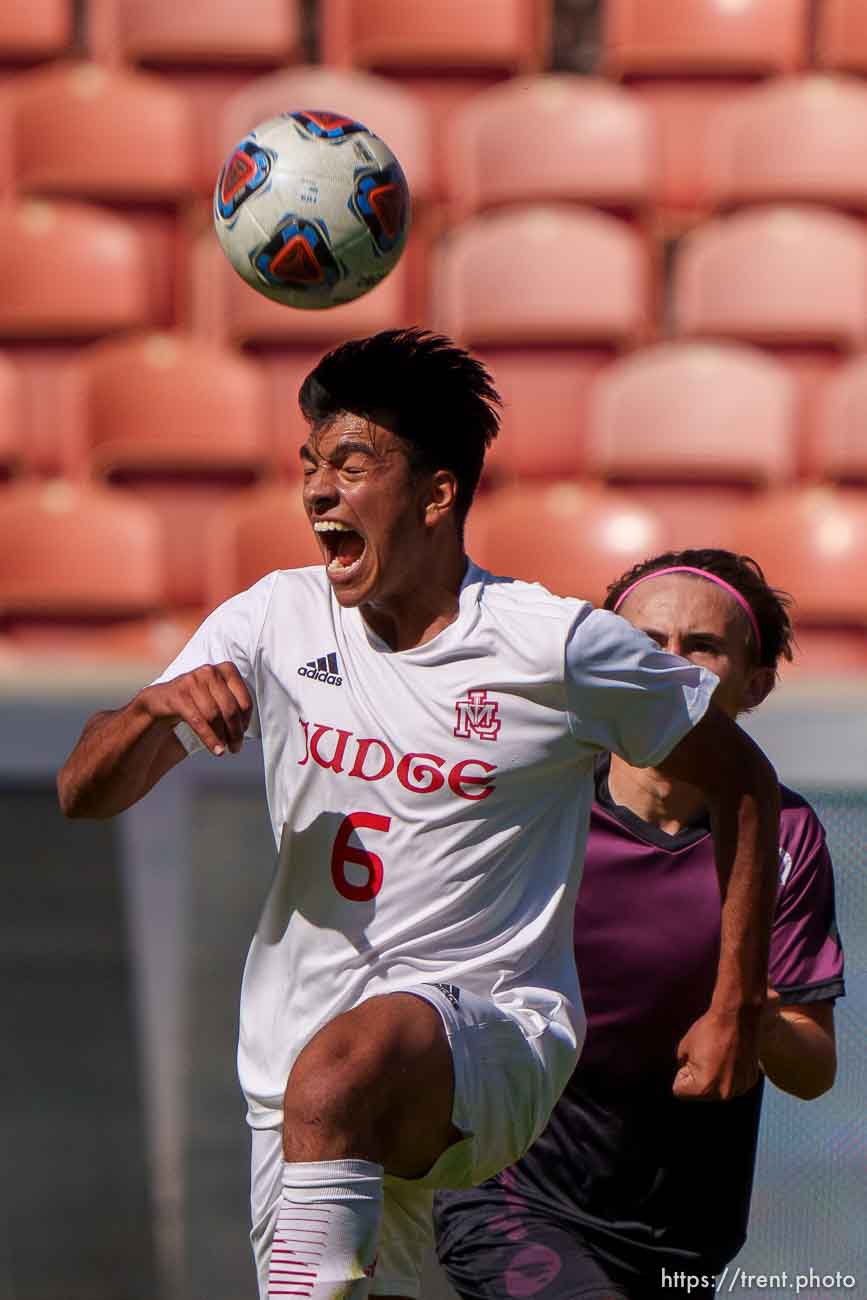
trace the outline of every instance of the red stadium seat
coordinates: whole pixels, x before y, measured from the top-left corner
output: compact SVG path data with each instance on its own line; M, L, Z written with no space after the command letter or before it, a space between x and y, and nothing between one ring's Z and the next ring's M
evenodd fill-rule
M601 213L562 206L509 210L474 219L449 233L437 251L433 281L434 320L438 328L478 350L491 367L506 403L502 433L491 462L504 474L565 475L579 472L583 461L583 430L588 386L593 376L623 347L638 341L648 329L649 265L643 240L629 226Z
M810 460L811 466L818 475L839 483L867 483L867 372L867 358L858 357L841 367L825 386L818 402L816 424L816 437Z
M669 226L674 228L706 205L708 198L703 172L696 162L704 156L708 128L716 112L744 87L759 78L796 70L807 62L810 0L737 0L737 4L713 0L605 0L602 59L604 71L627 82L653 113L660 145L660 198Z
M82 365L85 438L92 472L147 503L159 514L171 562L167 576L168 598L173 607L199 606L206 603L207 527L216 509L240 489L270 472L273 433L268 424L263 380L253 363L230 352L180 336L154 335L102 345L90 351Z
M740 539L743 550L759 559L773 583L794 595L796 619L806 625L855 625L867 627L867 591L863 579L863 558L867 544L867 496L853 489L799 487L772 494L760 509L742 517Z
M156 672L179 651L193 630L192 622L160 613L167 599L166 558L159 520L148 507L107 488L56 480L12 486L0 495L0 658L19 676L47 658L61 657L65 673L78 657L135 660L143 665L142 672Z
M862 0L823 0L818 7L818 17L815 53L815 64L820 67L863 74L867 71L867 12Z
M663 76L700 74L737 75L765 75L795 70L805 64L808 52L809 0L736 0L736 4L719 0L607 0L603 8L603 61L607 73L618 76L643 75Z
M589 404L587 469L601 477L623 483L700 482L747 486L768 486L791 478L795 467L796 387L783 366L753 350L733 344L666 343L634 353L613 364L597 381Z
M501 72L515 70L538 71L544 63L549 36L550 0L478 0L470 7L461 0L441 0L435 5L422 0L404 0L397 6L390 0L322 0L320 7L322 53L324 62L338 66L357 66L394 71L407 69L450 70L492 68Z
M647 327L647 267L641 242L628 226L600 213L561 206L541 206L483 216L455 229L442 241L433 294L438 322L448 333L484 345L630 342Z
M700 226L684 240L675 261L673 281L673 311L676 333L696 337L740 339L769 347L797 376L800 388L802 434L809 443L817 389L838 364L842 353L860 348L867 337L867 244L861 224L853 218L814 207L753 209Z
M273 570L321 563L321 554L302 504L300 486L265 486L242 493L215 513L208 534L209 569L208 578L208 602L212 607L234 593L244 590Z
M355 66L398 78L427 102L435 125L435 166L437 178L444 184L444 133L451 113L472 94L516 73L541 71L550 39L551 0L477 0L469 6L461 0L400 0L321 0L320 13L322 58L325 63L344 67Z
M64 51L72 43L74 24L74 9L72 0L27 0L27 3L8 3L0 8L0 64L24 64L54 57Z
M100 334L147 323L149 306L146 261L142 244L135 231L117 217L82 204L31 201L0 208L0 339L90 338Z
M762 509L741 516L737 547L759 561L771 583L794 596L793 619L798 639L803 645L802 670L824 671L862 670L867 667L867 592L863 579L863 558L867 544L867 494L848 489L800 488L773 494Z
M151 334L97 345L84 355L81 367L87 447L90 467L96 473L194 473L203 477L238 471L259 474L268 468L272 452L261 377L253 363L232 352L182 335Z
M808 200L863 212L867 207L867 180L863 167L863 151L867 130L867 88L854 80L814 75L801 78L782 79L737 97L713 119L708 133L707 151L710 198L715 206L725 208L755 203Z
M529 581L538 581L558 595L582 597L601 604L608 585L627 569L668 546L668 538L660 518L625 495L600 488L561 483L501 489L480 499L468 516L467 542L469 554L476 562L493 571Z
M653 199L657 158L652 120L642 104L629 94L601 80L554 74L511 80L471 98L450 120L446 154L450 206L456 220L504 204L563 200L581 202L633 215L646 212Z
M191 192L190 173L193 162L193 143L189 113L183 98L157 78L129 71L112 71L92 62L50 64L15 80L8 110L11 114L14 151L11 170L18 190L46 195L73 195L83 198L140 202L174 200Z
M282 67L298 58L300 43L300 0L249 0L240 11L236 0L186 0L181 5L172 0L102 0L91 8L90 48L100 62L127 62L155 70L185 96L193 113L196 135L194 184L204 193L211 193L217 176L214 167L219 119L225 102L266 69Z
M741 510L757 507L756 497L766 485L792 478L796 465L797 387L784 366L750 349L733 344L669 343L635 353L615 363L598 379L591 396L588 431L587 470L614 485L628 488L632 497L663 518L673 547L730 546Z
M16 79L7 112L12 157L7 168L20 194L93 199L112 206L139 235L146 253L150 299L149 319L166 326L174 323L178 315L177 287L178 269L186 259L177 206L190 197L194 164L194 139L191 113L182 96L156 78L132 72L113 72L93 63L51 65Z
M676 259L674 282L674 308L678 334L731 337L766 343L816 343L844 348L861 346L867 335L867 243L859 223L839 214L807 208L777 208L745 212L701 226L685 239Z
M132 503L125 496L97 487L78 485L57 481L16 485L0 494L0 620L4 624L21 619L119 619L150 614L159 609L165 599L164 560L158 520L146 506Z
M130 62L184 66L277 66L293 61L300 45L300 7L297 0L247 0L242 14L235 0L186 0L183 5L170 0L104 0L91 8L92 40L100 58L115 56Z
M4 619L12 615L67 615L79 617L100 617L147 613L157 610L165 600L164 569L159 523L148 508L106 488L55 480L11 486L0 495L0 606Z

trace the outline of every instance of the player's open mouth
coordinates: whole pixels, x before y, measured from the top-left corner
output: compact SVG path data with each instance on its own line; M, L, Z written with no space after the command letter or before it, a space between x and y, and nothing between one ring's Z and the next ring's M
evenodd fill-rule
M339 521L331 520L321 520L315 522L313 526L326 557L326 569L331 578L347 579L354 574L361 564L366 548L366 542L358 532Z

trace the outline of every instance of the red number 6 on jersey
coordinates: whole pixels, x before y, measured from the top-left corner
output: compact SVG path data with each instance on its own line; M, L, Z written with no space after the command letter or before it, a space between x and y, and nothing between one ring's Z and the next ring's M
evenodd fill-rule
M358 902L367 901L375 897L380 890L383 878L383 865L380 856L365 849L348 844L353 830L362 829L386 831L390 828L391 818L373 813L355 812L346 816L338 830L333 847L331 861L331 872L334 885L338 892L347 899ZM368 879L364 885L355 885L347 879L345 868L348 862L367 869Z

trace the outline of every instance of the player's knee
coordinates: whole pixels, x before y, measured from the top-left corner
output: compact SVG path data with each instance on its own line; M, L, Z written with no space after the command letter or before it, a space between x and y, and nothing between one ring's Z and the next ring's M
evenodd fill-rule
M356 1041L350 1033L327 1026L301 1053L291 1071L284 1096L284 1152L288 1143L294 1147L357 1145L367 1145L381 1117L385 1090L382 1072L384 1066L374 1044ZM311 1156L308 1151L302 1158L331 1158L331 1155Z
M284 1095L284 1151L287 1159L330 1159L352 1151L389 1152L394 1138L413 1122L420 1104L432 1093L450 1124L452 1078L451 1055L437 1013L417 997L402 1001L392 996L377 998L329 1023L308 1043L295 1062Z

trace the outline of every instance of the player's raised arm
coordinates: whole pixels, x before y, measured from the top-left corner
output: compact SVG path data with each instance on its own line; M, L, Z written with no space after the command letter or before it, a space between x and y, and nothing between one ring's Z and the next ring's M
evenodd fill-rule
M57 784L61 809L66 817L108 818L126 809L145 795L157 781L187 756L187 749L173 732L178 723L185 723L203 745L216 755L239 751L254 706L248 690L234 663L225 662L215 665L207 664L165 682L146 687L120 710L96 713L87 723L80 738L58 775Z
M767 963L778 868L779 787L773 767L755 744L728 715L711 704L703 718L656 768L663 776L688 783L701 791L709 809L722 902L720 953L717 977L710 1007L682 1039L679 1049L679 1070L673 1090L682 1097L727 1098L748 1090L759 1077L759 1040L767 983Z
M60 770L57 782L61 810L69 818L108 818L133 805L189 753L204 748L216 755L239 750L245 736L260 737L253 665L276 574L271 574L211 612L166 671L119 710L95 714L87 723L75 747Z

